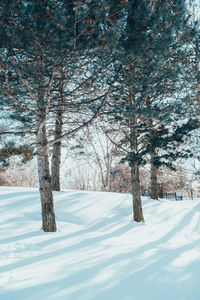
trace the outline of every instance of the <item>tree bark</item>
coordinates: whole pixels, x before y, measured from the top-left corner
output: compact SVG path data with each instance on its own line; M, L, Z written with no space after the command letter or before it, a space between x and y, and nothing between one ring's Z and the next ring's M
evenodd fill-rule
M132 188L133 206L133 217L134 221L139 222L144 222L144 218L143 215L141 198L140 193L140 184L139 171L139 167L137 161L134 161L131 165L131 172Z
M140 192L140 185L139 170L138 157L136 157L136 154L138 154L138 147L137 132L135 128L135 120L131 120L130 125L130 135L131 133L130 139L130 143L131 151L129 163L131 170L132 193L133 209L133 218L135 222L144 222L141 197ZM131 94L130 93L131 98L130 98L133 111L135 110L134 98L133 98Z
M54 208L53 196L51 184L51 180L49 168L48 151L47 147L46 134L46 129L44 124L42 128L43 129L39 130L38 130L36 138L37 140L37 151L38 165L38 169L39 187L41 200L42 214L42 227L43 231L48 232L54 232L58 229L56 229L56 224Z
M155 165L154 164L154 159L156 155L157 154L151 153L151 198L155 200L158 200L158 190L157 173L157 169Z
M55 191L60 191L60 174L61 156L61 146L62 146L61 142L58 142L53 145L53 150L51 164L51 178L52 190ZM63 116L62 111L58 111L55 123L55 131L54 136L55 140L61 137L62 133L62 122Z
M160 185L158 185L158 196L159 198L163 198L163 183L160 183Z
M197 100L200 105L200 57L199 42L199 38L197 38L195 44L195 48L196 64L196 70L197 86Z

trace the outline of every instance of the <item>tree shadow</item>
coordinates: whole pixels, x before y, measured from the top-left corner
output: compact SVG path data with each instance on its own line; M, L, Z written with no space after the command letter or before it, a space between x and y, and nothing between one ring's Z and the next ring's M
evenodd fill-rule
M1 286L0 299L6 300L17 299L22 299L75 300L132 300L136 299L173 300L198 300L200 293L199 277L200 261L200 248L198 239L192 241L192 234L199 235L200 222L194 210L188 210L174 225L166 218L163 223L169 226L164 229L158 227L156 223L149 226L139 226L131 222L129 205L120 202L109 208L109 215L101 216L96 212L98 217L87 220L87 215L82 211L88 209L92 200L88 203L83 203L83 207L76 210L80 202L76 195L71 195L66 201L67 210L63 211L65 201L61 197L57 201L57 208L62 209L57 219L63 222L66 213L66 222L61 232L53 234L47 234L35 231L25 233L18 236L1 239L2 245L6 243L20 242L26 246L19 254L18 260L0 267L0 282ZM176 236L182 236L187 233L186 239L181 238L181 243L176 243ZM73 233L68 230L69 225L75 225ZM157 235L152 230L162 231ZM33 244L34 248L30 248L30 239ZM69 213L73 206L74 214ZM190 258L191 254L195 255L194 260ZM23 255L22 251L26 251L26 256ZM6 285L1 283L5 281Z

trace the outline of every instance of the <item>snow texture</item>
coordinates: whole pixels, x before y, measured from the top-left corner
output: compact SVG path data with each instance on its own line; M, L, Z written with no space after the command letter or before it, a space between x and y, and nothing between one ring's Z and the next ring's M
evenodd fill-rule
M144 214L146 222L142 224L137 224L132 221L132 211L131 196L126 194L74 191L55 192L55 208L57 219L58 233L44 233L41 229L41 218L39 194L37 189L1 187L0 204L0 300L7 300L93 300L152 300L200 300L200 202L196 200L192 201L155 201L143 198Z

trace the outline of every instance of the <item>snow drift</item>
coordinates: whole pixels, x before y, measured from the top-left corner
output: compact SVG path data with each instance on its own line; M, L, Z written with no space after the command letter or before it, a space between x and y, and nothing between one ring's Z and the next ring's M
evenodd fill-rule
M138 299L169 300L200 300L200 201L155 201L143 198L145 224L137 224L132 221L132 211L131 196L126 194L74 191L55 192L55 208L57 220L58 232L54 233L44 233L41 229L41 218L39 194L37 189L0 187L0 196L0 300L33 300L37 299L46 300L93 300L131 300Z

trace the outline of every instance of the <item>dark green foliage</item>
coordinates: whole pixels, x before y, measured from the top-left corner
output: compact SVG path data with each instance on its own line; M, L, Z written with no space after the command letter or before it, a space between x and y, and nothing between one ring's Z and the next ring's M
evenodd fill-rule
M15 156L21 157L21 163L25 163L33 158L34 154L34 148L31 146L27 144L23 145L16 145L16 143L12 142L8 142L0 148L0 170L3 171L10 165L10 159Z
M115 5L110 1L79 1L47 0L16 1L1 1L0 11L2 18L0 36L2 43L7 49L13 48L22 49L31 55L36 52L41 56L40 49L42 48L52 57L60 56L60 51L66 51L66 49L74 50L75 48L81 50L87 48L92 49L100 44L104 45L119 26L118 22L121 19L125 5L122 1L115 1Z
M122 161L128 161L131 166L136 161L141 165L145 164L148 160L148 155L157 153L158 149L162 150L156 160L156 165L165 164L171 164L170 160L174 160L178 157L187 156L186 151L178 152L177 148L184 140L184 136L194 129L198 127L198 123L193 117L192 107L186 106L186 100L190 95L191 91L187 85L188 69L187 56L185 50L195 38L195 31L190 24L185 1L137 1L129 1L124 33L121 39L121 46L118 60L115 65L117 76L116 92L113 93L107 104L108 109L107 114L109 122L114 127L113 132L119 131L119 138L114 141L119 148L119 152L123 157Z
M70 114L76 112L73 116L76 120L80 126L80 111L84 110L85 116L89 105L91 113L95 113L100 108L102 101L102 94L97 92L105 86L105 76L107 67L111 64L110 49L118 42L115 33L119 31L121 26L120 22L125 12L126 1L116 1L114 6L112 1L59 1L49 0L47 1L1 1L0 6L0 14L2 18L0 25L1 52L0 73L0 101L4 109L13 111L12 116L27 125L25 131L31 130L36 132L35 118L39 111L46 115L48 106L48 115L54 114L59 109ZM107 76L107 88L112 79ZM91 97L96 98L91 101ZM64 83L65 88L61 87Z

